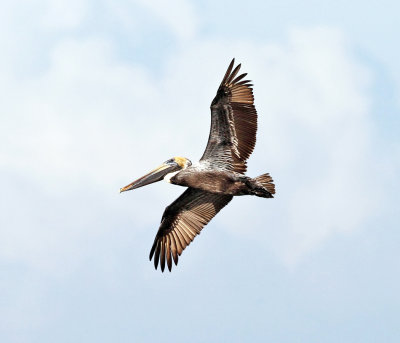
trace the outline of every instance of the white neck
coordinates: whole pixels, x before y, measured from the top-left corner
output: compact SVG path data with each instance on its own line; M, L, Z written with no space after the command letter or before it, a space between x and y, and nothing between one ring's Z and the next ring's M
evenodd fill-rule
M164 178L165 181L169 183L171 183L170 179L182 170L179 170L171 173L166 174Z

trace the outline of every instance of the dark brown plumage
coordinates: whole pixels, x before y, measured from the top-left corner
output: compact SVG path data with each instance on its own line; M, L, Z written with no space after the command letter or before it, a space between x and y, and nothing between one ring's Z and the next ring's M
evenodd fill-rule
M165 258L170 271L172 267L172 257L176 265L178 262L178 255L180 256L182 252L193 240L198 235L202 229L221 209L231 201L233 195L215 194L192 188L188 188L183 194L170 205L165 210L162 218L160 227L155 238L150 254L150 261L154 257L154 263L156 270L160 260L161 271L165 270Z
M154 258L154 263L156 270L159 264L163 272L166 266L171 272L173 260L176 265L182 252L218 212L232 200L233 196L246 195L254 195L266 198L272 198L275 193L275 187L272 179L268 173L252 178L244 175L247 169L246 161L254 150L256 140L257 124L257 114L254 104L254 97L250 81L242 79L248 74L237 75L240 69L240 64L234 68L234 58L230 64L211 104L211 125L208 143L200 162L194 165L186 158L176 157L169 160L148 174L121 189L121 192L136 188L164 179L173 184L189 187L182 195L165 209L159 229L150 252L150 260Z
M208 143L205 151L200 161L208 161L222 168L232 170L241 173L245 173L247 169L246 161L250 156L254 149L256 140L257 124L257 113L254 104L254 98L252 89L252 85L249 80L240 81L248 74L244 73L234 79L241 66L240 64L232 71L234 63L233 59L219 87L216 95L211 104L211 125Z

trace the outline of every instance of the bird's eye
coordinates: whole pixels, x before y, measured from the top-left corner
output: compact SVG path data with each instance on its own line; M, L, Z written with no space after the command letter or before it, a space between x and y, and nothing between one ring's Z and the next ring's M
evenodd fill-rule
M172 158L168 160L164 163L169 164L174 162L174 160Z

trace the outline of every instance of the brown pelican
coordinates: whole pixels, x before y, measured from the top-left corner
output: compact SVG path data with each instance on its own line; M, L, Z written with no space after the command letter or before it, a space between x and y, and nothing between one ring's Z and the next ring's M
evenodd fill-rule
M211 126L207 146L203 155L198 163L192 164L189 159L182 157L175 157L168 160L158 167L139 179L120 189L121 192L138 188L163 179L172 184L188 187L181 196L165 209L159 229L150 252L150 261L154 256L154 263L156 270L160 262L162 272L165 268L165 262L171 272L173 258L176 265L182 252L218 212L232 200L233 196L244 195L254 195L266 198L272 198L276 190L272 179L268 173L252 178L245 175L247 167L246 162L253 150L256 142L257 118L252 89L252 85L249 80L242 80L247 74L242 74L236 77L240 68L240 64L233 69L234 63L234 58L228 68L219 87L216 95L211 104Z

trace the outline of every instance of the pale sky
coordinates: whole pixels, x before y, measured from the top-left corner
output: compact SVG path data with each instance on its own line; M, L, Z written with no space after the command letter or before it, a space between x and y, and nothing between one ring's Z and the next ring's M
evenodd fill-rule
M400 142L399 138L400 90L399 6L393 0L369 3L358 1L279 1L143 1L20 1L0 3L0 192L0 342L220 342L400 342L400 255L399 204ZM181 194L185 189L162 182L119 195L119 189L173 156L185 156L196 162L207 144L210 121L209 105L229 63L233 56L254 83L255 104L260 117L256 147L248 163L250 177L269 172L275 180L277 192L275 199L241 197L233 200L185 250L172 273L156 271L147 258L165 207Z

